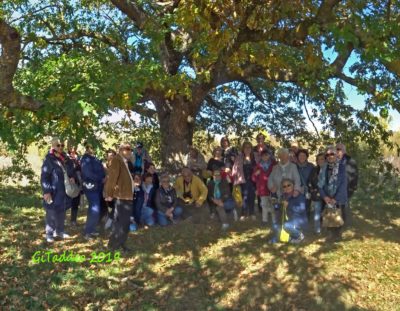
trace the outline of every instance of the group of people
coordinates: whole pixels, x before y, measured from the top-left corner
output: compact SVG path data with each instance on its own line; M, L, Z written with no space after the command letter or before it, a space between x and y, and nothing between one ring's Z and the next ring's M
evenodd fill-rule
M103 216L107 217L106 228L112 227L108 246L112 250L121 249L125 250L128 233L141 227L166 226L183 220L195 223L204 223L218 216L223 230L227 229L231 220L255 219L256 201L263 225L271 224L274 234L270 242L279 242L282 229L288 233L290 242L299 243L313 230L315 234L321 234L321 213L327 207L340 210L344 221L344 225L348 225L350 218L349 199L357 187L357 166L354 160L346 154L345 146L339 143L335 146L328 146L325 151L316 155L316 166L309 161L309 152L293 143L290 149L280 148L276 153L272 146L265 142L265 136L259 133L255 147L248 141L243 143L240 149L230 146L229 138L223 137L207 163L199 150L195 148L190 149L181 172L172 185L172 177L167 173L159 174L143 144L139 142L133 147L128 143L121 143L117 151L108 150L104 164L95 156L92 144L85 144L85 155L78 157L75 147L70 147L65 153L63 143L57 138L52 139L51 148L44 161L42 168L41 180L46 218L46 241L51 243L58 238L62 239L70 237L64 231L66 210L71 208L71 224L76 226L80 195L71 198L66 193L66 184L78 184L88 201L88 212L83 236L88 240L96 238L98 225ZM343 227L329 228L332 241L340 239Z

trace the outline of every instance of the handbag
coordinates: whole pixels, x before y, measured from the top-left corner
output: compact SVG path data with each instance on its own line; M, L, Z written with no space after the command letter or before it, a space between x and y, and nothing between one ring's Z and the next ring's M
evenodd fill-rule
M75 198L80 194L80 190L79 186L75 183L71 183L67 173L65 169L61 163L59 163L60 166L63 172L64 178L65 191L67 195L71 198Z
M239 207L240 206L241 206L243 202L241 191L240 185L234 185L233 188L232 194L233 198Z
M339 227L343 226L344 222L342 215L342 211L341 208L331 207L327 206L324 210L322 214L322 225L323 227L332 228Z
M287 219L286 210L287 204L282 203L282 218L281 229L279 235L279 241L281 242L288 243L290 239L290 235L284 228L284 224Z

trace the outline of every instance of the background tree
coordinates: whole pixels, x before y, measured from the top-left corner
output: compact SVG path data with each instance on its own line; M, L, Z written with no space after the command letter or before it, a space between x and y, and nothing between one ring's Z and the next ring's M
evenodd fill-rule
M376 112L386 119L390 108L399 110L400 45L399 40L399 1L343 1L335 0L313 1L212 1L190 0L153 1L147 0L76 1L58 0L32 1L2 1L0 12L0 103L2 112L0 123L1 138L12 148L23 142L36 141L51 133L66 133L77 138L95 136L102 124L100 119L114 109L125 109L157 121L160 130L161 156L164 165L172 166L179 162L191 143L195 129L208 129L217 132L235 132L243 134L243 124L248 124L249 128L263 126L283 141L299 135L313 141L331 138L305 132L305 110L310 120L321 122L324 132L330 131L338 139L350 142L359 137L374 146L379 136L386 142L392 133L380 125ZM352 85L366 98L365 107L359 110L345 104L344 87Z

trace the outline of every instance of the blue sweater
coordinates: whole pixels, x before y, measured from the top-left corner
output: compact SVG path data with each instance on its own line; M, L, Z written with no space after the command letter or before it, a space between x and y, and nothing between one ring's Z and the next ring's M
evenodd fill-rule
M103 191L102 190L102 186L103 180L105 177L105 171L103 165L100 160L95 157L95 156L87 154L83 154L81 161L82 179L83 182L92 183L96 184L95 190Z

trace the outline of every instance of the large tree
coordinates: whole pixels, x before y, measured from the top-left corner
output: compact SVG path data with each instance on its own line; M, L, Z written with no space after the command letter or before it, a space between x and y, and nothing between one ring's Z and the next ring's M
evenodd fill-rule
M303 108L311 120L318 118L323 125L336 131L344 138L358 136L370 141L377 133L385 139L389 134L380 124L373 111L379 111L382 117L386 117L390 108L399 109L400 83L400 1L386 1L360 0L347 1L331 0L287 1L280 0L260 1L219 0L213 1L189 0L152 1L148 0L75 1L59 0L29 1L2 1L0 12L0 104L3 111L1 133L10 141L32 141L50 132L62 129L78 137L94 135L99 125L98 120L112 109L121 108L157 120L160 128L162 161L165 166L179 162L191 143L195 127L199 125L221 131L234 119L237 129L251 117L254 123L265 126L277 136L292 135L304 129ZM345 104L344 87L353 86L366 97L365 108L357 109ZM14 130L22 122L24 127Z

